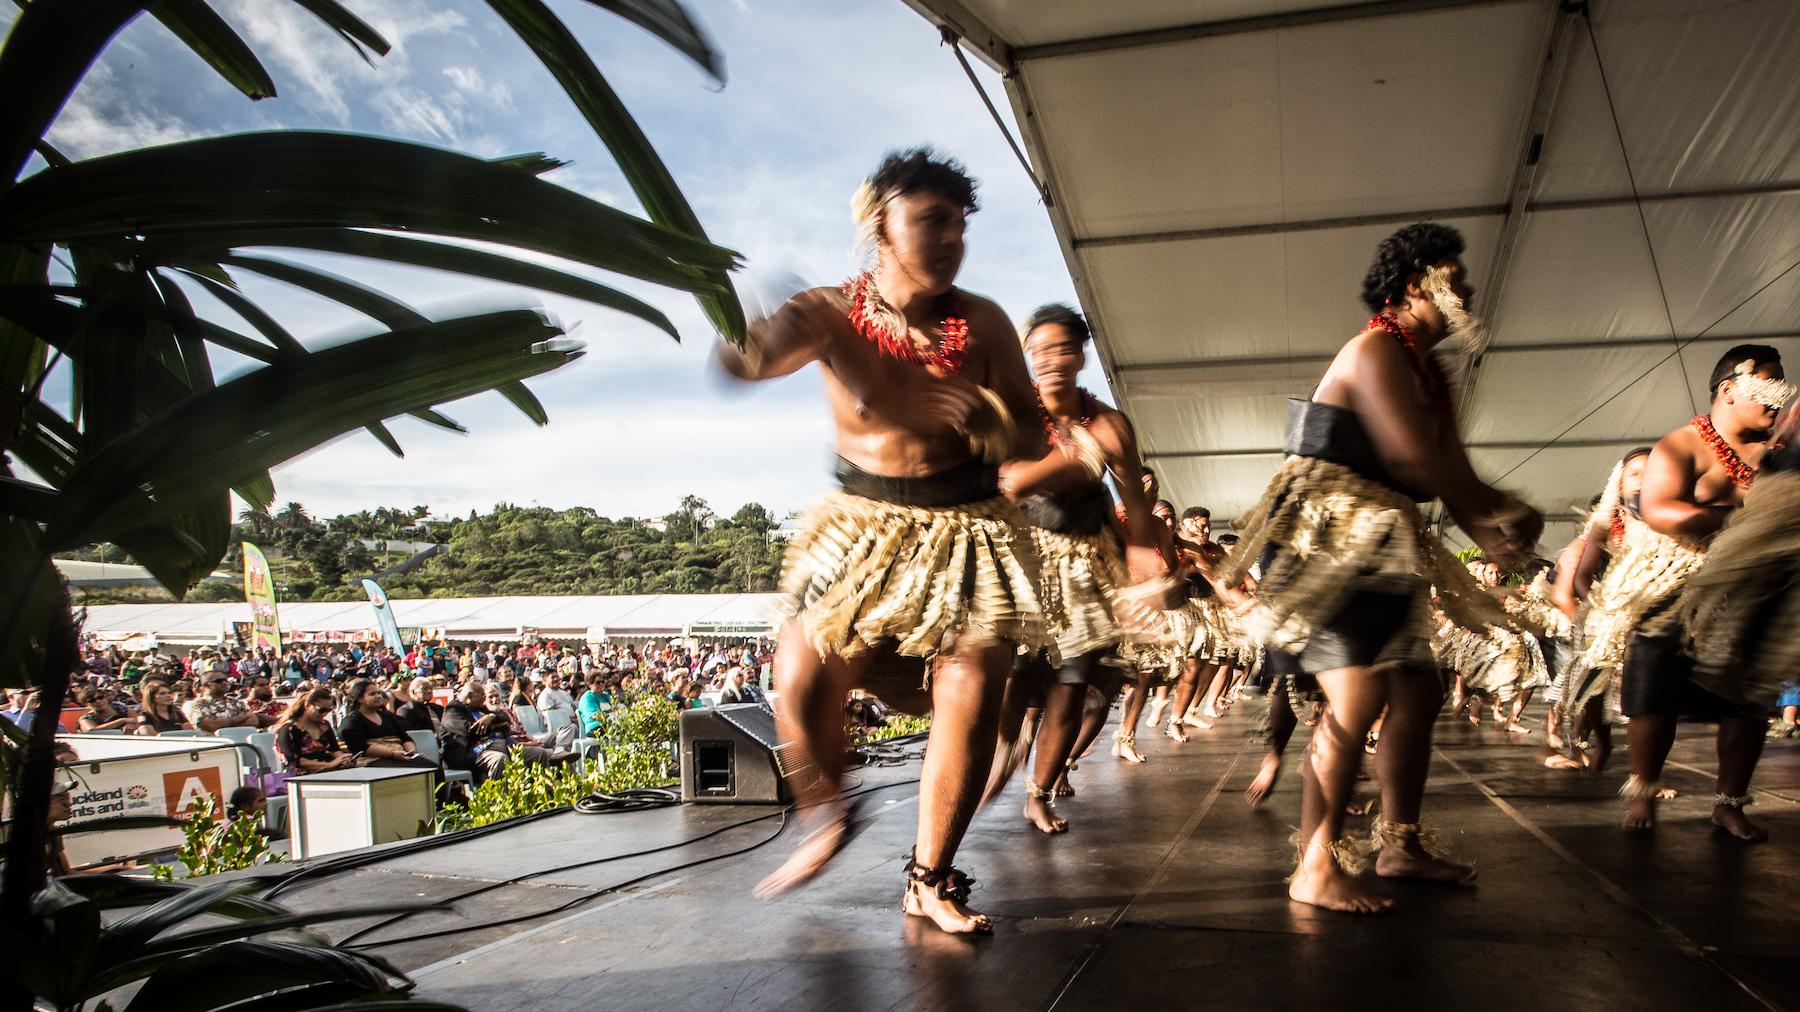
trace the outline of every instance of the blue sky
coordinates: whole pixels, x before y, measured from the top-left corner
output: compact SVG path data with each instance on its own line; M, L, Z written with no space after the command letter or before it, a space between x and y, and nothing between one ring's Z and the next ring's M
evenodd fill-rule
M1044 301L1074 301L1072 286L1038 196L935 29L897 0L799 0L765 3L699 0L691 6L725 54L729 83L717 91L698 68L638 29L580 1L552 0L657 146L714 239L745 254L748 284L789 271L817 284L839 281L851 270L848 196L888 149L928 143L963 160L980 183L983 210L972 219L963 286L996 299L1016 320ZM498 501L591 506L606 515L661 515L691 492L726 514L750 500L779 513L803 508L826 487L831 434L816 370L752 388L727 388L705 368L712 335L691 299L621 281L669 314L686 339L681 345L634 319L574 301L536 296L589 346L586 358L532 383L552 421L538 430L495 393L452 404L446 412L472 430L464 437L405 418L389 423L408 454L397 460L365 433L348 436L274 472L279 501L298 500L315 514L423 503L441 514L486 510ZM638 210L619 172L555 83L483 4L456 0L345 0L395 44L372 68L291 1L214 4L251 42L276 80L280 97L252 104L222 82L152 20L143 17L117 38L50 132L52 140L76 158L196 136L279 127L354 130L446 146L484 156L541 150L572 163L547 178L618 206ZM347 259L305 258L404 298L434 315L523 297L459 277ZM249 278L244 287L306 340L323 340L368 326L353 314L311 296ZM1000 80L977 63L980 79L1004 111ZM1102 391L1099 370L1090 364L1089 387Z

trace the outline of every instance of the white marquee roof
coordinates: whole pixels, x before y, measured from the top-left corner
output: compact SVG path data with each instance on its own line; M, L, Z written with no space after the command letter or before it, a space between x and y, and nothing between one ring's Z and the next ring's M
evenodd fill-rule
M390 600L399 627L442 629L452 638L512 638L522 630L534 630L544 636L579 637L590 635L618 637L673 636L714 629L770 630L774 624L774 594L664 594L660 595L521 596L403 600ZM234 623L251 621L249 605L238 603L124 604L88 606L84 630L111 639L148 635L169 643L217 641ZM376 628L372 605L365 602L289 602L278 607L283 632L358 633Z
M1241 0L1094 2L1079 0L905 0L1001 72L1108 375L1171 499L1229 516L1251 504L1279 459L1287 396L1307 396L1334 350L1363 323L1359 284L1378 240L1400 225L1429 218L1458 226L1470 243L1466 261L1495 338L1465 407L1465 430L1478 470L1557 514L1589 499L1623 450L1652 441L1706 406L1708 372L1729 344L1754 340L1800 356L1800 95L1793 64L1800 47L1800 5L1788 0L1596 0L1591 21L1558 0Z

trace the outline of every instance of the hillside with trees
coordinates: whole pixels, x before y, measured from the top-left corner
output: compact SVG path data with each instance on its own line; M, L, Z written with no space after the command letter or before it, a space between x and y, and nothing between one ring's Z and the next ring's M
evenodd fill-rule
M491 512L450 519L433 518L425 506L373 509L318 520L296 501L268 510L247 509L238 516L232 545L219 570L241 576L243 540L258 545L268 559L283 601L361 600L360 579L379 573L384 588L396 598L510 595L765 592L773 589L784 543L772 536L781 522L760 504L747 504L728 517L718 516L702 498L687 495L675 510L659 518L607 518L590 508L553 509L499 503ZM186 597L192 601L241 600L241 578L204 581ZM66 557L132 562L117 545L94 545ZM419 542L445 544L449 550L399 571ZM82 595L85 603L145 599L141 594L94 591Z

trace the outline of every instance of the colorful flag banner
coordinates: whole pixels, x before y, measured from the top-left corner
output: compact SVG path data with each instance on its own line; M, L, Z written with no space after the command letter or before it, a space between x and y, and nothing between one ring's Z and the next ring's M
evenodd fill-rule
M250 645L254 649L270 649L279 658L281 651L281 638L277 607L276 590L266 558L255 545L247 542L242 544L245 568L244 583L246 599L251 608L254 626Z

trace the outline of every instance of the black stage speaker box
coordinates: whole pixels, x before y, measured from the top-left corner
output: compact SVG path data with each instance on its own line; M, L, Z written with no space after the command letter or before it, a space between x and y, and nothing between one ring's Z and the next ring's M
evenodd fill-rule
M779 745L772 708L762 704L736 704L682 711L680 715L680 760L682 801L700 803L786 803L791 799L784 776L793 772L801 751ZM795 757L794 762L783 762L784 757Z

